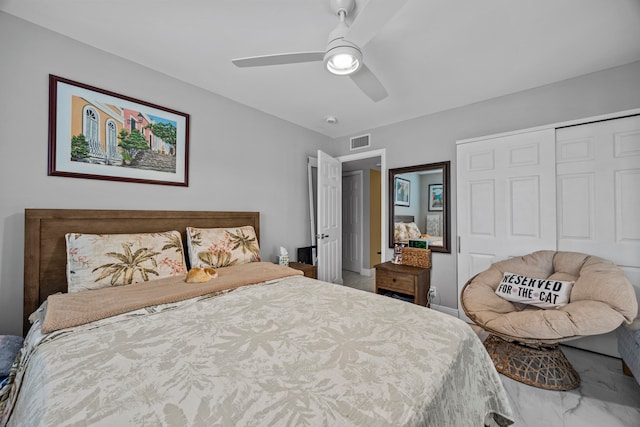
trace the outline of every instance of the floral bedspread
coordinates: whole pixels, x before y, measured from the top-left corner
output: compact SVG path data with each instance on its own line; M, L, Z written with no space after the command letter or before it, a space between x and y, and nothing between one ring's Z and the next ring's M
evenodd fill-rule
M481 426L488 422L509 425L513 416L502 383L479 339L465 322L433 310L394 299L296 275L269 283L248 286L214 296L200 297L178 303L152 307L42 336L36 324L29 334L11 393L5 395L0 426L132 425L207 426L307 425L312 426Z

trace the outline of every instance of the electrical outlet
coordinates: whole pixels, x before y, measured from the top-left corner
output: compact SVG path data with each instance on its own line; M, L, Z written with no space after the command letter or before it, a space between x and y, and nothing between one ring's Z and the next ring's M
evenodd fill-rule
M429 296L431 300L437 296L437 288L435 287L430 287L429 292Z

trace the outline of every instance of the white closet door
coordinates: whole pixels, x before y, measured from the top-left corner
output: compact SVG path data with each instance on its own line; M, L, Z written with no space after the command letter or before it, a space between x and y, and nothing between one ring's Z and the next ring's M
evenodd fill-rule
M469 278L486 269L494 262L540 250L556 250L555 147L555 128L540 130L464 143L457 146L457 223L459 238L458 251L458 294ZM467 319L460 305L460 318Z
M557 164L558 250L588 253L608 259L621 267L640 295L640 116L629 117L557 129ZM614 356L618 355L613 333L572 342L568 344Z
M558 244L560 250L585 252L607 258L622 266L640 268L640 116L625 118L557 129Z

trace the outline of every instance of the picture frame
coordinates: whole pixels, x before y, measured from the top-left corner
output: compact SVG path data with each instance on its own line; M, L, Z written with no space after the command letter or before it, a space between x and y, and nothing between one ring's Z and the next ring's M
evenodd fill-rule
M106 90L53 75L49 75L49 131L48 176L57 176L178 186L188 187L189 115L175 110Z
M444 202L443 185L441 184L430 184L428 187L428 195L429 199L428 208L429 211L443 211Z
M410 188L411 182L403 178L395 177L394 182L394 204L397 206L401 206L410 207Z

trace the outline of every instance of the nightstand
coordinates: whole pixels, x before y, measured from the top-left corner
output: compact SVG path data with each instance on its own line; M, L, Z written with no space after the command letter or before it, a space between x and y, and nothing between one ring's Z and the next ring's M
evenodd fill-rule
M293 268L299 270L303 272L304 276L309 277L315 279L317 278L317 267L313 265L296 262L290 262L288 267Z
M385 262L374 266L376 270L376 293L385 295L387 292L397 293L401 296L409 297L413 303L424 306L428 306L427 296L430 288L430 268L425 268L399 264L395 264L391 262Z

